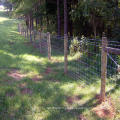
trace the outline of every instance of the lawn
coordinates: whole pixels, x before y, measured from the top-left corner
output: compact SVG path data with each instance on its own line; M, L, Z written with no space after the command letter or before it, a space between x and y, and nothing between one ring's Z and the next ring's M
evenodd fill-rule
M17 29L17 25L19 21L14 19L10 19L6 16L4 12L0 12L0 120L79 120L78 117L81 116L85 117L88 120L102 120L92 113L92 108L96 105L96 101L95 96L99 93L100 89L100 77L96 78L98 82L93 82L86 86L86 79L80 80L74 80L68 76L63 74L64 62L63 64L64 57L61 55L52 56L52 61L48 61L48 58L45 56L40 54L39 50L33 47L29 42L29 41L19 34ZM120 98L120 94L119 92L120 88L112 84L107 85L108 94L110 94L113 100L116 104L116 115L115 120L120 120L120 104L119 106ZM111 86L113 86L113 90L109 93Z

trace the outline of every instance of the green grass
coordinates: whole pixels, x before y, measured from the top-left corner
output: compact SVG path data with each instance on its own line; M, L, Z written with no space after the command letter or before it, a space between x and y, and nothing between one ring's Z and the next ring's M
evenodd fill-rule
M27 45L24 43L29 41L26 39L17 32L17 25L19 21L12 19L8 19L4 13L5 12L0 12L0 120L78 120L78 115L82 114L86 116L87 120L101 120L91 113L91 109L96 105L96 101L94 97L100 90L100 78L96 78L98 82L92 82L88 85L86 85L86 79L81 80L73 80L69 77L64 75L63 71L64 65L63 60L64 60L62 55L52 56L53 61L49 62L46 56L40 55L39 50L35 49L32 45ZM119 103L116 102L120 96L119 92L120 88L114 85L113 89L110 94L116 103L117 109L120 110ZM21 80L14 79L7 74L14 70L16 70L25 75ZM68 104L66 99L70 96L79 96L80 100L74 100L72 104ZM22 89L27 88L31 91L27 94L22 94ZM31 79L36 76L40 76L40 81L35 81ZM120 119L119 111L118 111L116 116L116 120ZM109 84L107 87L108 93L110 88L113 84ZM70 110L65 108L81 108L79 109L72 109ZM49 68L53 69L46 73L46 71ZM60 109L52 109L54 108L62 108ZM20 87L23 85L25 87Z

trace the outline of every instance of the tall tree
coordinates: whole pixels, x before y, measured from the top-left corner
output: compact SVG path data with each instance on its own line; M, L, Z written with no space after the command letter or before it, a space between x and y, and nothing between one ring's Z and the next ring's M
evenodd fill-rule
M66 75L67 71L67 63L68 63L67 59L68 49L67 51L68 47L68 17L67 4L67 0L64 0L64 72Z
M57 0L57 33L58 37L61 36L61 26L60 13L60 0Z

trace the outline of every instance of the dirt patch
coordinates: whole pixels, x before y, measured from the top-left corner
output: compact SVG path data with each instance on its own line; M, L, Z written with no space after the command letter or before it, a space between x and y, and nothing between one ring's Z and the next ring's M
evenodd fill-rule
M113 119L116 113L115 112L115 108L111 98L107 98L107 100L96 107L91 110L100 118L105 119L103 118L108 118Z
M81 96L71 96L73 97L70 96L66 98L67 103L72 105L73 103L80 100L81 98Z
M84 115L83 116L82 114L78 116L78 120L87 120Z
M45 73L46 75L51 74L57 74L57 72L55 72L51 69L53 68L47 67L45 71Z
M21 73L17 70L11 70L7 75L10 77L14 78L15 80L19 81L25 77L26 77L26 75Z
M21 91L22 94L27 94L31 95L33 93L31 89L29 88L22 88Z

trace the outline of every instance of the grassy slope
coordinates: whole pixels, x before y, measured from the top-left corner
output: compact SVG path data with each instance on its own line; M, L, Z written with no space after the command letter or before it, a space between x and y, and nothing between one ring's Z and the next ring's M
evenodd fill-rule
M95 105L95 101L94 96L99 93L100 83L92 83L88 86L83 86L80 81L76 81L71 79L63 74L63 66L64 68L63 60L63 56L53 56L53 61L49 62L45 56L40 55L39 51L38 51L30 45L25 45L26 40L18 34L17 29L17 22L19 21L7 19L4 14L1 11L0 16L0 119L3 120L43 120L41 119L48 120L77 120L77 116L81 114L85 115L88 120L100 120L90 112L91 108ZM27 76L20 80L14 79L7 74L12 70L16 68ZM74 100L74 104L68 104L65 99L69 96L79 96L80 99ZM22 94L20 85L24 85L24 87L29 88L32 92L32 94ZM63 108L66 107L70 107L81 108L76 110L58 109L59 110L54 109L50 109L50 107L59 107ZM120 89L116 88L111 94L114 98L118 98ZM39 81L34 81L31 79L35 76L38 76L42 79ZM49 73L45 73L47 68L52 68ZM83 82L84 84L84 79ZM118 114L117 117L118 119Z

